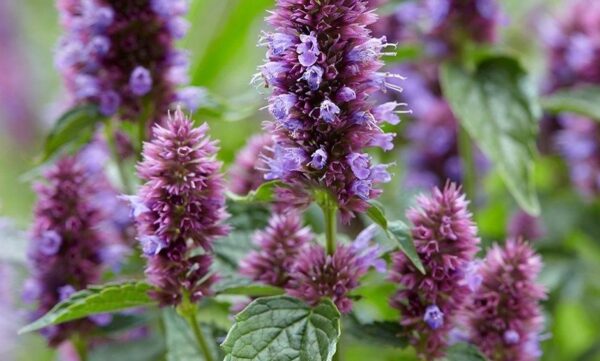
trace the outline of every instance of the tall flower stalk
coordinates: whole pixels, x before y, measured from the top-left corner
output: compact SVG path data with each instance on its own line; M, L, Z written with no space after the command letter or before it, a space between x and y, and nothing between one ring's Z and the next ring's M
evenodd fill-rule
M260 44L268 46L267 63L260 67L261 72L255 79L274 90L269 98L269 109L275 120L266 123L265 130L272 134L274 146L266 156L266 179L281 179L293 186L293 190L279 192L279 198L289 204L308 204L305 199L314 197L316 192L328 192L346 222L356 213L366 210L368 200L378 197L382 191L376 185L391 180L385 165L377 165L364 150L369 147L378 147L388 151L393 148L392 140L395 134L385 133L381 128L382 123L398 124L399 120L395 110L399 104L393 102L375 106L369 100L369 96L378 90L399 89L385 80L396 75L379 72L383 64L380 59L392 45L383 38L373 38L368 28L377 18L364 0L352 1L345 0L307 1L281 0L267 22L273 26L274 32L264 34Z
M448 183L443 190L435 188L430 197L421 196L418 200L419 207L407 210L407 216L412 223L412 234L417 252L423 263L426 273L419 272L405 254L400 252L395 253L392 258L393 263L390 279L399 284L401 288L391 299L391 305L401 311L401 323L405 328L405 333L420 355L428 360L433 360L443 356L449 341L449 335L460 312L474 286L473 281L470 277L473 259L478 250L479 239L476 234L477 229L467 208L468 202L456 184Z
M210 269L212 262L212 245L215 239L228 233L228 227L222 224L226 217L224 192L225 186L220 171L221 164L215 159L217 148L216 142L209 139L207 135L208 128L206 124L196 128L180 109L165 119L164 126L154 126L152 140L144 144L143 159L138 166L138 175L145 182L136 196L131 197L138 230L138 236L147 261L146 276L155 289L151 294L160 304L178 306L181 313L189 322L207 359L211 361L212 355L197 324L195 303L211 294L211 286L218 278Z

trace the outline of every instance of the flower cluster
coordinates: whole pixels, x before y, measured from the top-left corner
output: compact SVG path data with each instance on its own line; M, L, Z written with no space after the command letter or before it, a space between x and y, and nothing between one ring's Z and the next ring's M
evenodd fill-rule
M94 178L89 176L75 157L64 157L45 173L47 183L36 185L35 189L38 195L30 249L28 254L31 266L31 277L25 284L24 297L26 301L37 302L37 308L32 316L36 318L42 316L59 302L77 291L99 281L101 270L101 252L105 243L97 227L101 221L101 212L91 203L90 196L94 194L95 185ZM49 344L55 346L63 342L74 332L87 330L94 325L88 318L45 328L42 333L48 340Z
M408 168L406 182L409 186L424 187L442 186L447 179L456 182L460 182L462 178L462 170L457 141L458 124L448 104L442 97L437 72L434 66L427 65L415 66L402 67L403 74L407 75L405 90L402 94L402 98L410 104L412 109L415 120L408 125L405 134L408 142L405 154L406 162Z
M212 244L215 238L227 234L228 228L221 223L227 216L225 209L224 182L219 172L221 164L214 159L217 149L216 143L207 137L207 124L194 128L192 121L186 118L181 110L176 110L162 126L156 125L153 130L154 138L144 145L143 160L138 166L138 175L145 182L136 196L130 197L137 226L139 239L148 262L146 273L150 281L157 289L152 295L163 305L178 305L186 296L194 303L208 294L216 276L210 273Z
M540 25L541 36L546 45L550 60L546 91L551 92L565 88L577 87L588 84L600 84L600 70L597 65L600 61L600 45L597 40L600 35L600 5L596 2L576 1L566 14L564 18L558 21L547 20ZM558 151L563 155L569 166L572 181L580 192L586 196L598 196L600 192L600 127L592 120L570 114L561 114L554 118L546 118L542 124L542 133L540 141L544 145L544 139L552 139Z
M309 197L311 190L326 188L336 197L344 220L349 220L355 212L365 210L369 199L377 197L381 192L375 185L391 180L385 165L376 165L364 151L368 147L377 147L387 150L392 149L394 135L383 131L380 127L383 123L397 124L399 120L395 110L399 104L391 102L374 107L369 101L369 96L376 91L394 87L386 79L394 75L378 72L383 64L379 59L391 45L384 38L373 38L368 27L378 19L369 8L366 0L340 0L318 1L281 0L268 20L276 31L264 34L260 43L268 47L268 62L261 67L261 73L257 77L273 90L269 100L269 109L275 120L266 123L265 130L273 135L273 149L266 157L267 166L266 179L280 179L293 185L294 190L287 198ZM297 204L303 202L290 199L290 203Z
M539 302L545 298L545 292L543 287L536 283L536 279L541 269L541 258L535 254L528 244L518 240L509 239L503 247L496 246L489 251L479 273L481 283L466 307L468 314L469 335L470 341L477 345L491 361L537 361L541 355L541 351L539 347L540 333L543 327L543 318L540 311Z
M176 85L187 83L187 54L174 48L174 42L185 35L188 25L182 17L187 11L187 0L58 0L58 6L65 33L58 46L56 57L56 64L75 103L97 103L102 114L109 116L118 113L123 119L134 119L142 114L157 122L172 102L179 100L186 104L192 104L196 101L188 96L198 92L188 89L179 96L175 90Z
M507 229L507 234L508 238L519 239L530 241L536 241L545 236L546 232L545 228L540 217L532 216L521 210L517 210L510 218Z
M260 156L264 153L272 146L272 139L270 135L266 134L260 134L251 137L244 148L240 150L235 159L234 163L229 170L229 178L230 180L229 189L233 192L240 195L245 195L249 192L259 187L264 181L264 173L263 171L266 167L265 160Z
M407 216L412 223L412 233L416 249L424 265L426 273L422 274L402 252L393 254L393 263L390 279L402 287L391 299L391 305L401 311L402 317L401 324L406 328L406 334L421 356L429 360L435 359L441 356L449 341L449 333L476 281L470 277L473 259L478 250L479 240L476 227L467 208L468 203L456 184L448 183L443 190L435 188L431 197L421 196L418 200L419 208L414 208L407 211Z
M303 249L315 237L308 227L302 227L300 214L293 212L289 212L281 215L277 214L272 216L266 229L255 233L253 239L255 245L259 247L259 251L254 251L247 255L240 263L239 269L241 274L261 282L275 286L284 287L288 285L290 277L290 273L298 255Z
M287 290L290 295L304 300L314 306L322 299L327 297L331 298L342 313L349 313L352 308L352 302L348 294L359 285L359 280L372 267L381 272L385 272L387 264L380 258L381 252L379 246L369 246L369 243L374 236L377 229L375 225L371 225L360 233L350 245L339 245L332 255L328 255L323 247L319 245L312 245L304 248L297 256L291 272L291 278L288 283Z

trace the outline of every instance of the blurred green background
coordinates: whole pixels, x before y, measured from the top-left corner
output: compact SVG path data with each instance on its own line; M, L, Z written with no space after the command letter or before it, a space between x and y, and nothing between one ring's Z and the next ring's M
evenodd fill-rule
M562 186L568 182L564 164L552 157L538 160L537 183L541 198L546 237L535 245L546 260L542 280L551 292L545 304L548 340L544 342L544 361L600 361L600 214L599 202L584 202L571 188ZM259 112L238 121L237 113L264 106L263 95L248 83L264 56L264 50L256 47L256 42L264 25L265 10L274 6L274 0L193 0L189 17L192 27L180 46L191 51L193 61L190 74L192 84L205 87L239 107L232 110L228 119L204 118L210 124L213 137L220 140L222 148L220 157L228 164L252 132L258 132L264 115ZM27 143L17 142L4 128L0 133L0 217L8 217L25 228L30 220L34 198L30 188L31 170L43 136L57 115L56 106L62 99L60 79L53 65L53 48L60 34L57 13L51 0L0 0L11 3L17 48L21 54L28 94L28 101L35 118L32 138ZM560 8L563 2L556 0L502 0L502 6L509 20L503 29L502 46L520 57L537 80L544 74L544 63L540 47L528 25L530 17L541 9ZM486 203L475 213L485 244L502 240L505 235L506 221L517 207L497 176L492 173L480 181L486 191ZM411 352L363 344L347 335L342 342L346 361L381 360L412 360ZM17 360L52 360L55 356L45 348L43 341L37 336L17 337L0 333L16 352ZM396 317L385 306L390 289L384 287L372 287L371 296L382 295L374 302L358 302L358 309L368 317ZM386 192L383 200L394 215L401 216L409 195L403 192L400 177L396 177ZM17 304L20 295L18 281L25 271L21 266L10 267L17 273L13 294ZM381 12L389 11L392 5L386 5ZM398 164L397 174L401 174L402 164ZM8 315L0 312L0 318L8 319ZM0 43L0 52L5 50Z

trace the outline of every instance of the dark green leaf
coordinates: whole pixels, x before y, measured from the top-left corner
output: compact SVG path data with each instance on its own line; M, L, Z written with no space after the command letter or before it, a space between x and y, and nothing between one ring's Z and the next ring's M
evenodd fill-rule
M327 299L314 308L311 308L299 300L284 296L258 299L252 302L246 309L236 316L236 322L229 332L222 346L227 354L226 361L259 361L288 360L311 361L315 360L330 361L335 353L337 344L340 334L340 315L334 304Z
M466 343L457 343L449 348L446 355L445 360L448 361L487 361L486 357L474 346Z
M214 244L215 262L215 266L219 272L237 272L237 267L240 260L246 256L253 248L251 238L253 232L232 232L226 237L218 239Z
M495 165L504 182L521 207L529 213L535 215L539 214L539 203L534 187L533 166L536 155L536 143L538 121L541 115L539 107L535 100L533 88L525 72L517 61L507 57L497 56L487 58L481 61L474 72L469 72L459 65L452 63L444 64L441 71L441 82L444 93L461 124L480 148Z
M192 332L190 327L185 320L178 315L173 308L168 308L163 311L163 317L165 329L167 353L167 361L201 361L206 359L200 350L197 342ZM214 340L210 327L202 327L202 331L206 340L210 341ZM208 344L213 354L213 359L218 359L218 350L217 346L213 341Z
M213 287L215 292L222 295L235 295L255 297L274 296L284 294L284 290L278 287L264 284L254 283L250 281L247 283L239 280L232 280L229 282L221 282Z
M82 105L71 109L63 114L55 124L49 135L47 137L45 143L42 161L46 161L54 155L65 146L69 144L85 144L91 138L94 128L103 118L98 112L97 107L90 105Z
M408 346L408 340L400 335L404 330L397 321L378 321L371 323L362 323L357 319L355 315L351 314L348 318L344 325L344 330L354 337L362 342L374 343L394 347L404 348Z
M100 361L115 360L140 361L159 360L162 355L164 354L165 348L164 342L161 337L156 336L152 336L149 338L145 338L138 340L126 342L112 342L94 347L89 356L89 361Z
M110 313L134 307L146 306L155 303L148 295L148 291L152 289L147 283L141 282L128 282L120 284L110 284L99 286L93 286L87 289L77 292L67 299L58 304L44 316L32 323L22 328L19 332L19 334L38 330L48 326L62 323L96 314L106 313Z
M385 231L387 237L396 243L400 249L411 261L420 272L425 273L424 267L418 255L412 239L412 236L409 227L401 221L397 221L389 222L385 217L383 209L377 203L371 203L371 207L367 211L367 216L370 218Z
M600 86L588 85L571 89L560 90L552 94L546 96L542 98L542 105L545 110L554 113L569 112L574 113L600 121Z
M413 241L411 232L410 228L406 224L401 221L395 221L389 222L388 229L388 233L392 235L394 239L398 242L400 248L405 255L410 259L420 272L425 273L424 267L418 255Z
M250 192L245 196L241 196L231 192L227 194L229 198L234 201L243 203L262 202L269 202L273 200L274 190L278 187L284 187L286 184L278 180L274 180L263 183L255 190Z
M385 215L384 211L382 207L379 203L371 201L371 205L367 210L367 216L372 219L375 223L384 229L387 229L388 225L388 222Z

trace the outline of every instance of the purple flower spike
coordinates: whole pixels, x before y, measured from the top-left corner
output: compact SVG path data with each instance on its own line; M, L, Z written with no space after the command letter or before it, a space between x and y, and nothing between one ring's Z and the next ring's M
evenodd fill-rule
M267 166L262 155L268 151L272 146L272 138L268 135L262 134L251 137L244 148L239 151L233 164L229 170L229 178L230 182L229 189L233 192L240 195L245 195L249 192L258 188L265 180L265 170Z
M256 281L279 287L286 287L289 283L292 267L298 255L312 240L315 237L307 227L302 228L301 217L297 212L289 212L284 215L276 214L272 216L266 229L255 233L253 237L254 244L259 247L259 251L253 251L240 262L240 273Z
M352 154L363 154L366 147L377 146L390 151L393 146L393 134L386 134L377 123L385 121L397 124L399 120L389 104L376 111L380 118L374 118L374 106L370 98L376 91L390 89L398 90L399 86L385 80L401 76L379 71L383 65L381 59L387 48L394 47L384 37L373 38L370 28L377 20L370 3L365 0L350 2L343 0L322 1L308 0L300 6L296 1L277 1L277 7L267 19L274 31L262 37L259 43L268 47L266 64L261 67L263 80L266 86L273 89L268 104L275 121L265 123L264 129L273 136L275 147L268 161L270 170L266 179L279 179L293 186L293 191L282 192L290 205L310 204L314 188L327 188L336 196L343 222L348 222L356 212L363 212L368 206L367 201L381 195L381 189L373 189L373 185L381 182L382 178L368 179L374 165L369 158L359 171L352 169L346 158Z
M67 298L75 292L99 281L102 270L101 253L107 242L100 230L104 218L100 208L95 205L93 197L101 186L97 181L98 177L87 172L76 156L60 158L44 175L47 182L35 185L38 198L35 210L30 249L28 254L31 270L31 278L27 281L24 296L28 302L36 302L36 308L31 317L36 319L45 314L59 302ZM42 332L51 346L57 346L70 337L73 333L89 331L91 324L90 319L82 319L47 328Z
M97 104L102 114L109 116L119 113L121 119L136 120L144 110L152 112L146 116L153 122L158 122L162 116L177 99L176 87L184 80L188 65L175 62L180 52L175 49L175 41L184 35L189 25L183 17L187 11L187 0L166 1L162 0L143 1L136 3L129 1L82 0L57 2L64 33L56 50L56 63L69 93L73 95L74 104ZM149 96L148 103L153 105L151 109L144 108L140 96Z
M291 279L288 283L287 290L290 295L304 300L313 306L323 298L327 297L331 298L341 312L345 314L352 310L352 302L348 295L352 290L359 286L359 279L367 273L370 268L374 268L380 271L385 271L385 263L380 257L380 249L376 246L369 246L368 244L374 234L375 228L369 227L350 245L338 246L333 255L327 255L323 247L315 245L304 248L297 257L291 272Z
M356 177L361 180L364 180L368 178L371 172L370 165L370 157L366 154L350 153L347 158L347 161L350 166L352 171Z
M497 245L490 249L480 270L482 284L467 303L465 312L470 332L470 340L492 361L534 361L539 360L541 353L539 348L540 334L543 328L543 318L539 302L547 297L544 288L536 282L542 265L540 256L536 255L529 245L523 241L509 239L503 247Z
M164 121L164 126L155 126L153 130L154 138L149 142L144 144L143 160L138 166L138 176L145 181L133 203L140 202L139 211L135 212L138 236L148 262L146 273L150 283L157 288L151 295L163 305L176 305L180 303L184 292L190 295L191 301L196 302L210 293L210 288L217 277L210 273L212 244L215 239L228 233L228 228L221 224L227 216L225 211L224 182L219 172L221 164L214 159L218 147L207 136L207 124L194 128L191 120L186 118L180 109ZM203 249L203 255L193 255Z
M401 311L402 316L401 323L406 329L406 335L417 350L420 356L428 360L433 360L443 356L444 351L450 340L450 333L459 314L471 291L466 277L473 258L478 250L479 239L476 235L476 228L467 209L468 202L455 184L449 182L443 190L435 188L429 197L421 196L418 200L419 207L408 210L406 215L412 224L412 233L416 248L425 268L426 274L420 273L402 252L395 253L392 257L393 262L390 279L399 284L401 288L391 299L391 305Z

